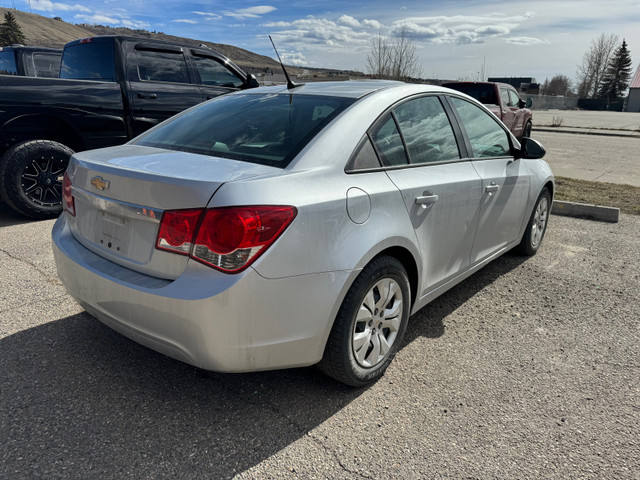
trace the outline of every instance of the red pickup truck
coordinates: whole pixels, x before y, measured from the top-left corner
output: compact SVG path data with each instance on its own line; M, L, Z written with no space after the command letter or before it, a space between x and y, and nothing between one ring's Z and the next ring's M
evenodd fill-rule
M532 124L532 113L529 109L532 104L531 97L524 101L520 98L515 88L508 84L503 83L485 82L452 82L445 83L441 86L456 90L466 94L476 99L487 106L511 131L518 139L531 136Z

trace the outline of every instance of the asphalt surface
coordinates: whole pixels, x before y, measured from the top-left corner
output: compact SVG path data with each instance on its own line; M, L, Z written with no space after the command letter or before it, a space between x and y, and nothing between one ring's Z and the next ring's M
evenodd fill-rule
M623 216L617 225L553 216L543 246L534 258L503 256L411 317L405 344L384 377L370 388L354 389L339 385L310 368L252 374L228 375L204 372L155 353L124 338L81 311L66 294L55 273L50 246L51 221L25 221L0 207L0 478L130 479L151 478L377 478L594 478L638 479L640 470L640 288L640 217Z

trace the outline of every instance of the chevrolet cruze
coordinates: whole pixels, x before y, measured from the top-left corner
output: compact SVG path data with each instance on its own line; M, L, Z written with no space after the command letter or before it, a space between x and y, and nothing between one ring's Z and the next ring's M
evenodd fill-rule
M123 146L78 153L72 157L63 181L64 211L53 228L53 245L58 274L68 291L92 316L133 340L172 357L204 369L225 372L243 372L318 364L323 372L349 385L362 386L382 376L400 346L411 314L494 259L513 248L526 255L535 254L544 238L555 182L540 144L526 137L520 144L490 111L470 97L445 88L380 81L361 81L266 87L221 97L183 112Z

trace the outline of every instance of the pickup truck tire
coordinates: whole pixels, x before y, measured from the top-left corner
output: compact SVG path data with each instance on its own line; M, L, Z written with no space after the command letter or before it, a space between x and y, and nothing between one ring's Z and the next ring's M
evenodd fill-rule
M31 140L16 145L7 150L0 159L0 194L5 202L12 208L23 215L36 219L55 218L62 212L62 177L67 167L70 156L74 153L71 149L59 143L48 140Z
M532 127L532 123L531 120L528 120L525 125L523 130L522 135L520 138L521 139L525 137L531 138Z

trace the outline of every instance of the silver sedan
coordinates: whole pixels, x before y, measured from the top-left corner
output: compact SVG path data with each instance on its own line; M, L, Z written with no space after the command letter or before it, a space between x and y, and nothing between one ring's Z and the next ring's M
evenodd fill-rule
M318 364L325 373L349 385L361 386L380 378L400 347L410 314L512 248L526 255L536 254L544 235L555 185L541 145L530 138L519 143L485 107L464 94L437 87L378 81L362 81L266 87L221 97L183 112L123 146L74 154L64 178L64 211L53 228L53 249L59 276L71 295L93 316L128 337L155 350L201 368L224 372L243 372Z

